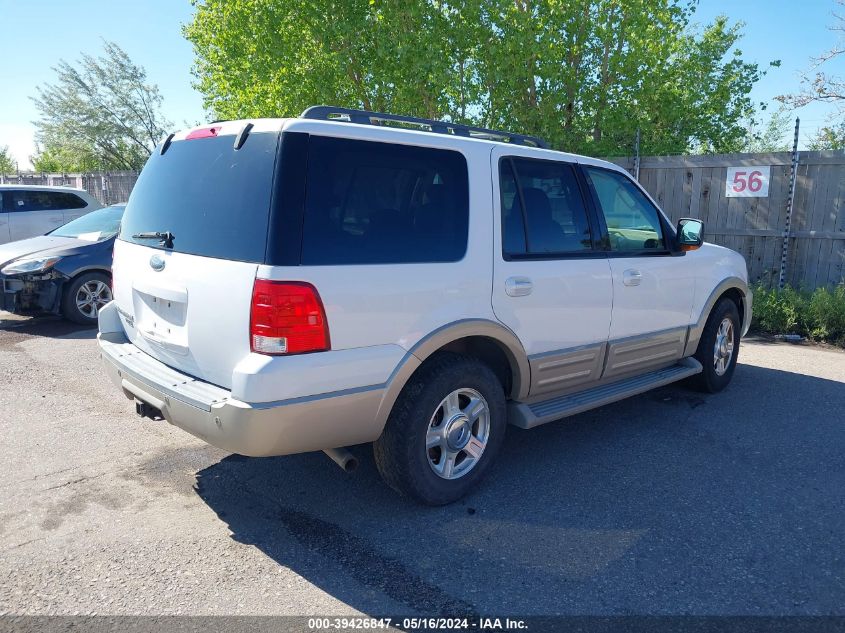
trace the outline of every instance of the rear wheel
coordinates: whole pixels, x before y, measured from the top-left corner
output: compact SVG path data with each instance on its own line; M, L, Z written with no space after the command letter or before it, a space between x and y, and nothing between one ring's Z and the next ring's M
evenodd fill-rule
M99 311L104 305L112 300L111 280L108 275L100 272L90 272L82 274L72 281L67 288L63 298L62 307L62 316L77 323L85 325L96 325Z
M694 385L701 390L712 393L719 392L729 384L732 378L738 358L740 330L740 318L736 303L724 297L714 308L707 321L694 357L703 365L703 371L693 379Z
M506 421L504 389L491 369L479 360L450 353L442 353L431 359L407 384L398 398L382 435L374 444L375 461L379 471L386 483L399 492L429 505L443 505L461 498L481 480L493 462L504 438Z

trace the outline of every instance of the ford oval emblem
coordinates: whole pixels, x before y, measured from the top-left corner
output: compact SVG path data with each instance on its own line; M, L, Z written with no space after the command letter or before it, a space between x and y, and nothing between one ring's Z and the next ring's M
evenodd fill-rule
M165 265L165 260L160 256L156 254L151 257L149 263L152 269L156 271L160 271L164 269Z

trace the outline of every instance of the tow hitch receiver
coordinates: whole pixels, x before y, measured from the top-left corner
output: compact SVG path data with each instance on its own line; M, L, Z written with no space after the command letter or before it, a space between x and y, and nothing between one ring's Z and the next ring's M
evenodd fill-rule
M160 410L146 403L139 400L135 400L136 414L143 418L148 418L156 421L163 420L164 418Z

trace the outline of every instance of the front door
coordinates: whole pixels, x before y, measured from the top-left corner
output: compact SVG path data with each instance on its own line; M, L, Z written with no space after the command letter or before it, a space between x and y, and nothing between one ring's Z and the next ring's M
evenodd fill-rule
M668 223L661 221L661 214L633 180L621 172L585 165L583 171L601 216L609 243L609 260L613 282L613 306L609 337L608 355L604 376L608 377L639 373L671 363L682 356L690 320L695 283L688 257L673 256L669 249Z
M64 223L64 217L61 207L56 207L56 201L49 191L37 190L13 190L5 193L11 198L10 203L6 207L9 212L9 221L10 239L14 241L42 235Z
M516 333L528 353L531 369L530 397L582 387L600 377L611 317L612 291L610 268L606 254L598 249L596 221L590 217L576 173L576 165L565 161L534 159L519 155L519 148L497 148L491 153L495 210L493 306L496 317Z
M8 214L4 208L4 195L8 196L8 193L0 192L0 245L4 244L10 241Z

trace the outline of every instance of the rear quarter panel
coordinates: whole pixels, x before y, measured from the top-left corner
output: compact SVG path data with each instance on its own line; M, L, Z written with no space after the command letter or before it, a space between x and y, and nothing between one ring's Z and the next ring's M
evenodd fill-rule
M258 277L277 280L306 281L316 286L324 304L329 325L332 349L337 350L383 345L397 345L408 351L421 339L444 325L468 318L480 318L495 321L491 304L492 270L492 193L489 166L490 145L482 143L452 143L433 134L420 134L419 145L460 151L466 158L468 167L470 216L467 250L461 261L449 263L393 264L282 267L259 266ZM408 143L415 136L404 132L392 135L392 131L378 130L375 134L364 126L332 125L332 136L369 140ZM326 134L325 128L316 123L303 122L290 130Z

